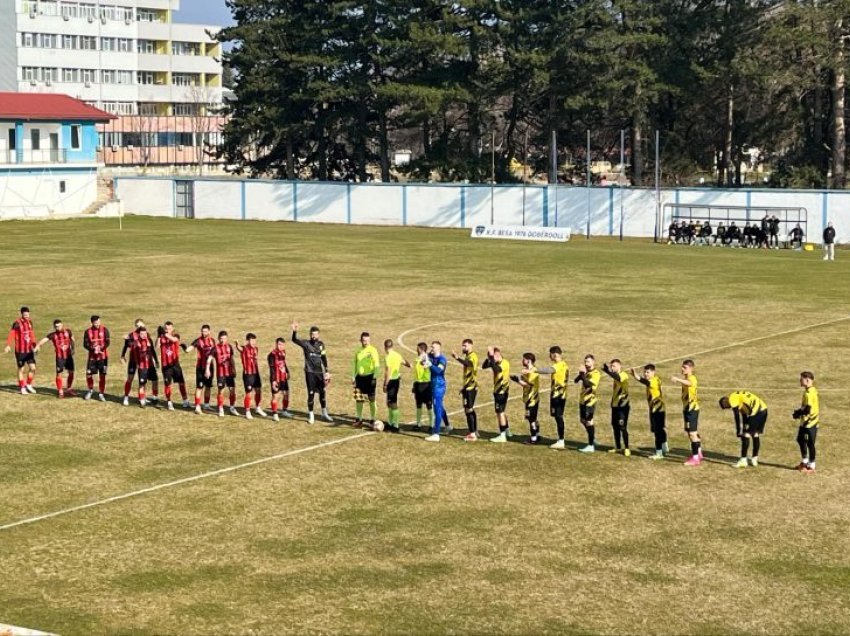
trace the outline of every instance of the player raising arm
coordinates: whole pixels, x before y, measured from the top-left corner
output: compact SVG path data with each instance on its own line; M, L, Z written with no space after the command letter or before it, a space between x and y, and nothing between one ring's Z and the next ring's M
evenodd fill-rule
M549 350L551 365L537 369L538 375L551 375L550 400L550 415L555 420L558 438L556 442L550 445L551 449L560 450L565 449L565 427L564 414L566 405L569 371L568 364L562 358L562 349L558 346L552 346Z
M600 371L595 368L595 357L589 353L585 358L583 366L579 367L578 375L574 379L574 383L581 383L579 406L580 421L587 433L588 445L578 450L583 453L595 453L595 426L594 422L595 408L598 401L597 391L601 376Z
M308 420L311 425L314 421L314 408L315 398L318 394L323 420L330 423L334 422L328 411L326 399L326 388L331 380L325 346L320 339L320 329L316 326L311 327L308 341L300 340L297 335L298 323L293 321L291 339L292 343L300 347L304 352L305 364L304 368L308 394Z
M258 361L259 352L256 335L248 332L244 346L236 345L236 349L240 352L243 370L243 380L245 395L243 403L246 419L253 419L251 412L251 394L254 393L255 411L259 417L266 417L266 412L261 408L262 394L262 387Z
M530 436L526 444L536 445L540 442L538 417L539 403L539 374L535 368L536 356L532 353L524 353L522 360L522 376L512 375L510 379L523 386L523 400L525 407L525 417L530 427Z
M478 439L477 426L477 415L475 408L478 386L477 376L479 363L479 358L477 353L473 351L473 340L465 339L462 343L461 356L452 351L452 358L463 366L463 383L461 394L468 427L468 434L463 440L473 442Z
M629 397L629 375L623 370L620 359L613 359L609 364L603 364L603 371L613 379L613 391L611 405L612 418L611 422L614 438L615 448L608 452L616 453L622 449L623 453L627 458L631 454L629 444L628 422L630 410Z
M106 378L108 370L108 349L110 345L110 334L108 329L102 325L100 316L94 315L90 319L91 323L84 335L84 347L88 352L88 357L86 369L87 392L84 399L90 400L93 394L94 378L95 373L99 375L99 392L98 397L101 402L105 402L105 394Z
M275 348L267 356L270 373L272 421L279 422L278 406L282 407L281 415L287 418L291 418L292 414L288 411L289 401L289 371L286 359L285 342L282 337L276 339Z
M14 346L19 388L22 395L37 393L33 383L36 368L35 353L35 342L34 327L30 315L29 307L20 307L20 316L12 325L7 338L7 342L4 352L9 353Z
M489 440L494 443L505 443L511 435L506 409L509 397L510 381L510 363L503 358L500 348L491 346L487 349L487 357L482 365L482 369L492 369L494 387L493 392L494 406L499 430L499 434Z
M734 467L745 468L749 465L747 457L749 451L750 441L752 441L752 455L751 462L753 467L757 466L760 448L760 438L764 433L768 415L768 410L765 401L753 393L746 391L736 391L727 396L720 398L719 403L721 409L733 409L736 430L736 434L741 440L741 455Z
M801 407L793 412L793 417L799 424L797 439L801 454L801 462L796 468L805 473L815 473L816 449L815 445L819 426L819 394L814 385L814 373L805 370L800 376L800 384L803 388L802 403Z
M176 381L183 401L182 404L183 408L189 408L188 395L184 376L180 362L180 335L174 331L174 324L170 321L166 321L163 326L158 327L158 340L160 348L160 360L168 410L174 410L172 399L172 386Z
M227 388L229 393L229 411L231 415L238 415L236 408L234 349L228 342L228 333L223 330L218 333L218 342L213 348L208 359L205 374L208 379L212 379L214 370L217 381L217 404L219 417L224 417L224 389Z
M684 360L681 368L683 377L672 376L672 380L681 386L681 395L683 406L683 415L685 430L690 439L692 456L684 464L690 466L700 466L703 456L701 438L698 428L700 407L698 395L698 380L694 373L695 364L692 359Z
M649 457L654 460L662 460L667 450L666 414L661 382L656 373L656 368L654 364L647 364L644 368L642 377L638 376L636 369L632 368L632 374L635 379L646 387L646 396L649 410L650 428L654 436L655 454Z
M196 369L196 387L194 404L196 414L202 414L201 397L203 396L204 401L203 408L207 410L210 406L210 397L212 382L212 375L207 373L208 362L213 350L215 346L215 341L211 336L211 326L205 323L201 328L200 336L193 341L190 345L184 345L184 351L188 352L193 349L197 352Z
M55 350L56 370L56 376L55 380L59 398L74 395L72 389L75 368L73 356L75 345L74 337L71 330L65 328L62 320L56 319L53 324L55 330L39 341L34 348L35 353L39 351L40 347L50 341L53 345ZM67 372L67 382L63 384L62 374Z

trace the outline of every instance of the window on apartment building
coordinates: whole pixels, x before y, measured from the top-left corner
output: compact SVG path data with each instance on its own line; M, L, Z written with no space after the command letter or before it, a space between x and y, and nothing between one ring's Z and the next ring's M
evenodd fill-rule
M61 15L66 19L76 18L80 17L79 10L79 4L75 2L61 2Z
M101 51L117 51L117 38L101 37Z
M38 74L38 69L34 67L22 67L22 79L25 81L36 81Z
M100 80L102 84L116 84L116 71L114 70L102 69L100 72Z
M39 14L47 16L59 16L59 4L54 0L40 0L37 4Z
M38 43L41 48L57 48L58 40L58 36L53 34L41 34L39 38L39 43Z
M83 50L97 50L97 38L93 36L80 36L80 48Z
M130 52L132 48L132 40L125 38L118 38L118 50L121 52Z
M143 85L153 85L155 80L155 73L148 71L137 71L137 80L138 84Z
M117 7L113 6L100 6L100 17L105 20L109 20L114 21L117 19Z
M71 137L71 150L81 150L81 141L82 127L79 125L73 125L70 127Z
M155 11L144 9L138 9L136 14L138 21L149 22L155 22L159 21L159 14Z
M36 151L40 150L40 143L41 139L40 134L41 131L38 129L31 129L31 149Z
M172 42L172 55L200 55L200 46L198 43L186 42Z
M84 83L89 84L97 82L96 75L96 69L81 69L81 79Z
M127 21L132 21L133 17L133 9L130 7L116 7L116 20Z
M62 35L62 49L73 49L77 48L76 43L76 37L72 35Z
M106 147L119 146L123 145L122 134L121 132L105 132L100 134L100 142L102 147Z
M160 114L160 109L159 104L155 103L140 103L138 106L139 115L148 116L156 116Z
M134 80L132 71L122 71L116 71L116 83L123 85L129 85L133 84Z
M137 45L137 52L145 54L152 54L156 53L156 42L151 40L138 40Z
M54 82L58 82L60 77L58 68L45 67L41 69L42 73L42 77L45 82L49 81Z
M69 83L76 83L80 81L80 69L64 68L62 71L62 81Z
M16 130L13 128L8 130L8 147L10 151L15 151L17 148L17 139Z
M198 109L199 108L197 104L185 103L174 103L173 106L173 114L176 116L194 116L199 112Z
M34 47L34 43L35 39L34 34L30 33L22 33L22 46L27 48Z
M80 17L92 21L97 18L97 8L95 4L80 3Z
M198 75L190 73L174 73L172 77L173 84L177 86L196 86L198 83Z

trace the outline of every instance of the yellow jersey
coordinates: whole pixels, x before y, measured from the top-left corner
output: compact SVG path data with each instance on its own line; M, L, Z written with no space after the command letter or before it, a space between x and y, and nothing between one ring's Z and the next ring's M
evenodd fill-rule
M540 375L534 367L531 367L528 374L520 377L525 383L523 387L523 401L527 407L532 407L539 404L539 391Z
M646 396L650 412L654 413L665 412L665 405L663 397L661 382L659 376L654 376L651 378L643 381L646 387Z
M627 373L621 370L614 378L613 392L612 396L611 405L613 407L623 407L629 405L629 377Z
M387 372L387 376L388 380L396 380L400 378L400 371L404 361L403 357L397 351L391 351L385 355L385 365Z
M585 378L588 384L586 385L582 382L579 399L582 405L589 406L594 406L598 400L597 390L601 379L601 374L598 369L594 369L585 373Z
M373 376L377 374L380 367L380 357L376 348L370 344L366 346L362 346L356 350L353 361L352 372L352 376Z
M421 359L417 356L414 366L414 382L419 383L430 383L431 375L430 368L423 366Z
M481 368L491 368L493 372L493 377L494 387L493 391L495 395L504 395L508 394L510 386L510 364L508 360L504 359L500 362L496 362L491 358L487 358Z
M463 390L470 391L478 388L477 374L478 372L479 359L478 354L474 352L467 353L460 358L464 361L463 378Z
M551 381L551 399L566 399L567 395L567 389L569 368L567 362L562 360L557 362L553 363L552 367L554 370Z
M767 410L767 405L759 396L747 391L739 391L729 394L728 399L731 407L737 410L744 415L751 416Z
M819 425L819 395L816 388L813 386L805 389L802 398L802 408L808 407L808 413L804 415L801 420L801 425L807 428L811 428Z
M684 379L689 380L690 386L681 385L681 396L683 405L683 409L685 412L698 411L700 407L699 405L698 392L698 384L697 377L693 374Z

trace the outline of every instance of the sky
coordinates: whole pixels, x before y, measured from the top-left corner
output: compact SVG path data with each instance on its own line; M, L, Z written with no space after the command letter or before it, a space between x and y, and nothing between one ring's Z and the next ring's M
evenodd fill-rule
M175 21L185 23L197 23L209 25L225 26L232 23L232 17L229 10L225 5L225 0L181 0L180 5L180 10L174 13L174 17Z

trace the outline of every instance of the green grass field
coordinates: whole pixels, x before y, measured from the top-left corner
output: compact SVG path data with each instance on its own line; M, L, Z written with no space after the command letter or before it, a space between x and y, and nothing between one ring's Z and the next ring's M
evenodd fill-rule
M15 394L13 356L2 356L0 369L0 621L63 634L279 634L283 633L658 634L850 633L850 528L848 436L850 257L826 264L816 254L659 246L650 243L579 239L564 245L474 241L463 231L128 218L122 233L111 220L0 224L0 317L10 324L20 304L30 304L40 337L59 316L81 337L89 314L100 313L117 342L139 315L152 326L170 318L185 337L194 336L203 321L236 334L257 331L264 355L293 319L321 326L335 376L329 396L332 414L354 413L346 375L360 331L412 345L420 339L442 339L449 351L471 336L480 352L495 343L516 366L524 350L544 356L550 344L562 345L573 372L586 352L634 366L656 361L664 384L673 457L657 464L645 458L652 445L642 387L632 387L632 458L574 452L583 437L570 388L566 451L462 441L456 434L430 446L420 433L360 435L348 426L224 418L56 398L52 391L26 397ZM758 469L733 470L739 449L731 416L717 407L718 397L736 388L751 389L768 400L770 415ZM815 372L823 404L817 475L790 470L799 460L791 411L799 405L798 373L806 368ZM689 354L696 357L707 463L695 470L681 466L687 446L672 376ZM280 454L278 459L13 527L9 524ZM305 409L300 349L289 347L294 409ZM460 366L450 369L448 406L456 429L464 429L459 396ZM487 438L497 429L489 401L490 377L482 373L480 425ZM611 443L608 408L612 382L605 377L597 423L601 445ZM53 387L52 349L40 356L37 385ZM120 395L123 375L114 343L109 394ZM528 431L517 399L508 412L519 442ZM408 374L402 392L402 420L414 417ZM541 420L546 438L555 436L544 395Z

